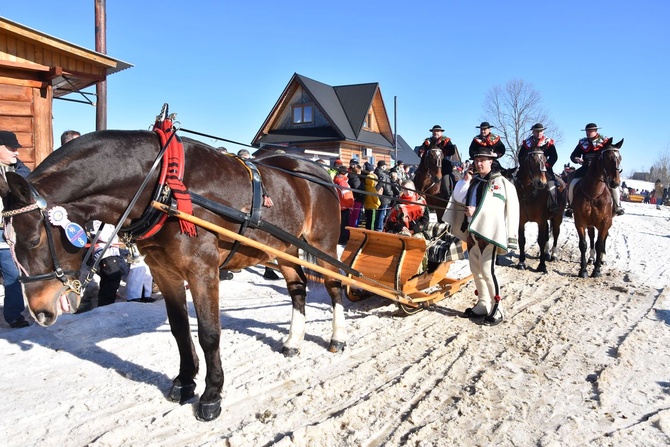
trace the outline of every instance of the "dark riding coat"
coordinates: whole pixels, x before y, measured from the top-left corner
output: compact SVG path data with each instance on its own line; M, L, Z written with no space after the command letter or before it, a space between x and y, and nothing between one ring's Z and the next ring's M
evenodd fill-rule
M473 138L469 148L469 155L472 160L478 152L478 149L485 146L498 155L497 159L493 160L492 170L498 172L502 171L502 168L498 160L505 154L506 150L505 146L502 142L500 136L491 133L485 137L479 134Z
M580 158L583 161L582 165L575 172L573 177L581 177L585 175L591 162L598 154L604 145L607 139L608 138L598 133L594 138L584 138L580 139L577 145L571 154L570 159L575 163L579 163Z

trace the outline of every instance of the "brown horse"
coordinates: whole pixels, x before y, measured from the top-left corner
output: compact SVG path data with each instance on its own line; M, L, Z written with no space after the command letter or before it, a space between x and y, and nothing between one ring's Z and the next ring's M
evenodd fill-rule
M590 262L593 258L595 230L599 231L595 246L596 257L591 277L601 277L601 267L606 255L606 242L614 214L613 202L610 188L617 188L620 184L620 168L621 156L619 150L623 144L623 139L616 144L612 144L612 138L608 138L592 161L584 177L575 185L573 194L572 205L574 216L575 226L579 236L579 248L581 253L579 277L583 278L587 277L586 242L585 234L588 229L590 244Z
M432 148L425 151L421 159L419 166L415 172L413 181L417 192L425 195L427 204L431 210L436 211L440 219L443 214L437 210L444 210L448 204L453 188L453 181L451 171L451 162L445 159L445 155L443 150L439 148Z
M151 131L102 131L85 135L68 143L45 159L26 179L8 172L7 181L0 180L0 194L4 199L6 227L15 233L13 248L21 271L30 312L40 325L51 326L62 312L75 312L80 302L78 276L82 258L81 251L66 239L63 230L51 225L49 211L59 205L67 211L68 219L81 225L94 219L110 223L117 223L146 176L150 185L157 185L158 173L151 171L162 148L158 136ZM180 367L168 396L170 400L184 402L194 396L196 374L199 363L191 335L184 282L188 282L198 321L198 339L206 361L205 389L200 398L196 416L203 420L212 420L220 414L224 375L220 357L219 266L227 259L234 242L214 232L198 228L196 238L180 232L180 220L169 218L155 235L136 242L164 298L170 325L180 353ZM306 160L283 155L265 157L257 166L264 189L275 205L261 208L263 221L277 226L335 258L339 229L339 199L326 171L320 166ZM252 182L249 168L237 157L220 153L205 144L185 138L183 142L185 158L184 183L190 193L247 213L252 209ZM306 278L301 266L278 259L292 302L291 326L282 350L287 355L296 355L305 334ZM327 278L324 282L333 304L333 331L329 349L333 352L343 350L346 334L340 282ZM271 260L271 255L253 248L240 246L227 265L227 269L241 269ZM298 248L250 225L244 236L274 248L297 256ZM194 201L193 215L216 225L237 232L242 222L208 210ZM153 194L151 186L142 192L123 225L135 222L146 211ZM335 267L319 261L322 266L335 271Z
M525 224L529 222L536 222L538 226L538 239L540 264L537 269L538 272L547 273L546 260L556 261L557 243L560 232L560 228L566 203L566 198L564 194L557 192L558 211L551 212L549 205L551 197L548 187L548 181L546 167L546 158L544 152L540 150L529 151L520 161L515 184L518 193L520 208L519 233L519 259L518 268L523 270L527 268L525 261ZM550 252L549 243L549 232L550 226L553 237L553 245Z

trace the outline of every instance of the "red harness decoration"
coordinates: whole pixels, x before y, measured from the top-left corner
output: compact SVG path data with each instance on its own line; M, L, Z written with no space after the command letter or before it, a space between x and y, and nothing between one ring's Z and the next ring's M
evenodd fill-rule
M185 160L183 145L176 134L171 118L155 122L153 130L158 134L163 148L169 142L163 161L159 181L160 186L167 183L177 203L177 209L181 212L192 214L193 210L191 199L187 189L183 182ZM197 236L197 229L194 224L185 220L179 219L181 233L185 234L190 237Z

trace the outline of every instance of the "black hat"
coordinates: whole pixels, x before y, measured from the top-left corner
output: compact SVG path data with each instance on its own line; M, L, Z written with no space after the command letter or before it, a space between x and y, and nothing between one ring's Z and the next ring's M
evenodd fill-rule
M476 128L483 129L493 128L495 127L491 125L487 122L483 122L479 125L481 126L476 126Z
M588 123L582 131L591 130L597 130L600 128L594 123Z
M546 130L546 129L541 123L537 123L532 126L531 131L536 131L534 130L541 131Z
M4 145L12 149L21 148L22 146L20 145L14 132L8 131L0 131L0 145Z
M341 165L337 167L338 172L341 173L347 173L349 168L347 166Z
M379 162L378 160L377 167L382 167L386 165L386 162L384 160L380 160Z
M477 157L481 157L496 158L499 156L489 148L485 146L480 146L475 149L474 150L471 158L473 159Z
M434 125L429 131L431 132L440 131L444 132L444 128L443 130L440 125Z
M403 165L404 165L404 162L402 160L398 160L397 162L396 160L396 166Z

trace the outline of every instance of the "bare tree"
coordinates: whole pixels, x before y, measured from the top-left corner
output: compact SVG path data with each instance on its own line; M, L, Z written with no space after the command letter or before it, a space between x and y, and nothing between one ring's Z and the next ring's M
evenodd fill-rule
M663 184L667 186L670 181L670 143L663 151L658 154L656 159L653 165L650 169L650 176L649 180L654 182L659 178Z
M507 149L505 158L509 157L509 164L514 166L518 164L518 154L524 139L530 135L530 129L534 123L542 123L548 130L547 135L554 139L557 145L562 141L562 132L557 127L547 111L542 105L541 95L531 84L519 79L514 79L507 82L504 86L496 85L487 92L483 107L486 120L495 126Z

